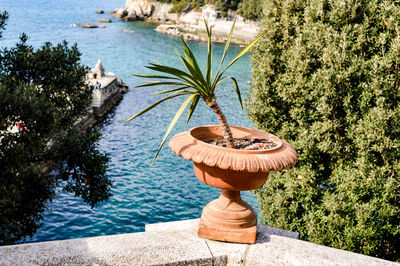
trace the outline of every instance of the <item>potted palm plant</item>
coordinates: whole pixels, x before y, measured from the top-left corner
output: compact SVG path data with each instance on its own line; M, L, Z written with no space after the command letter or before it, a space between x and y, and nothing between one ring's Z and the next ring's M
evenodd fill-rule
M189 106L187 121L188 123L201 98L211 108L218 118L220 125L204 126L194 128L176 135L169 141L169 147L178 155L193 161L195 174L199 180L207 184L222 189L221 196L204 207L200 221L198 233L200 237L229 242L246 243L255 243L257 222L254 210L240 198L240 191L251 190L261 187L266 181L270 171L277 171L288 168L297 162L297 154L291 145L271 134L257 130L229 125L221 109L217 103L216 89L223 80L231 79L241 107L242 101L238 84L235 78L224 75L228 69L252 47L265 33L259 36L245 47L234 59L223 68L224 61L231 39L235 24L234 22L231 29L216 74L212 75L212 30L205 20L205 26L208 38L208 50L206 72L202 72L193 53L185 40L181 39L183 55L173 46L176 53L185 67L185 71L158 63L151 63L146 67L158 73L151 75L134 75L139 77L151 79L144 84L136 87L163 86L173 86L155 94L166 94L167 96L128 119L126 123L145 113L167 100L177 97L183 96L187 97L178 110L167 130L154 158L153 163L173 128L185 109Z

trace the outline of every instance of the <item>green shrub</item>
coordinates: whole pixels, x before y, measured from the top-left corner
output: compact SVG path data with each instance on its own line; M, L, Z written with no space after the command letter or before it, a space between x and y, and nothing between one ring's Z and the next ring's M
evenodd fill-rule
M173 5L173 6L169 11L169 13L176 13L180 12L184 10L188 7L188 3L187 0L174 0L176 1L172 1Z
M240 15L248 19L252 19L254 20L260 18L261 14L262 6L260 1L258 0L243 0L243 2L239 3L238 7L238 11Z
M400 105L399 85L400 79L400 5L394 1L372 0L305 0L265 0L264 5L263 27L268 32L255 49L252 56L254 81L251 86L251 94L247 102L248 114L257 127L273 133L293 144L299 155L299 163L294 167L281 173L273 173L264 187L256 192L261 204L261 214L268 225L300 232L303 239L317 243L392 260L400 260Z
M206 4L213 4L222 11L222 15L226 17L228 9L234 10L238 10L238 5L243 1L241 0L190 0L192 1L184 0L161 0L161 2L168 3L172 3L173 5L172 9L168 12L172 13L176 13L184 11L187 7L188 9L195 8L200 8L204 6ZM250 10L253 9L258 8L257 1L253 1L249 0L252 2L250 4L246 4L246 10L248 10L248 12L256 12Z
M27 36L23 33L19 42L12 48L0 48L0 245L11 244L28 236L32 236L41 225L43 215L54 195L56 188L61 186L67 191L82 199L93 207L109 198L112 182L106 175L109 158L98 150L96 142L101 135L95 130L77 132L76 121L85 116L91 103L92 91L88 86L86 78L88 69L80 63L80 53L76 45L70 46L65 42L55 45L46 43L38 49L27 44ZM0 11L0 38L6 22L7 13ZM23 122L25 128L20 132L10 131L17 122ZM57 171L53 173L44 170L49 165L56 167Z

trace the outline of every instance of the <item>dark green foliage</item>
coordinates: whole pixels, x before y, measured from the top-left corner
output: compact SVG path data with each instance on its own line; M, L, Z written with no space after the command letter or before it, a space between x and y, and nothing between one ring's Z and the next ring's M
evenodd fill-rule
M260 18L262 10L262 6L261 5L262 1L258 0L243 0L243 2L239 3L238 7L239 13L242 16L248 19L256 20L256 19Z
M172 13L176 13L195 8L200 8L207 4L213 4L222 11L222 15L226 17L228 9L234 11L238 10L239 14L244 17L250 19L257 19L261 16L261 12L262 8L261 5L261 1L257 0L190 0L163 0L160 2L171 3L174 5L170 11Z
M2 36L2 31L4 30L7 18L8 18L8 15L6 11L4 12L0 12L0 39Z
M207 0L192 0L191 3L191 7L194 8L199 8L205 5L205 1Z
M265 0L263 28L268 31L266 36L259 44L252 56L254 81L251 87L251 95L247 102L248 114L257 127L273 133L293 144L299 155L299 163L287 171L272 174L265 186L257 192L261 205L261 214L269 225L300 232L302 238L317 243L392 260L400 260L400 108L399 104L400 58L400 6L396 1L373 0L350 1L346 0L335 0L331 1L315 0L299 1Z
M226 15L228 10L237 10L239 5L243 0L161 0L161 2L170 3L174 4L173 5L172 9L170 11L171 13L175 13L195 8L200 8L204 6L206 4L213 4L222 11L223 11L223 15ZM249 10L252 8L252 3L248 4L246 4L246 9ZM254 4L257 4L257 0L256 3Z
M109 197L111 181L105 176L108 161L108 157L102 154L96 149L95 142L100 136L96 131L78 133L75 125L77 120L86 114L88 106L91 102L91 91L85 82L87 69L79 63L80 54L76 46L68 47L66 42L55 46L47 43L37 50L26 44L27 37L23 34L20 42L13 48L0 50L0 244L8 244L33 234L40 225L42 215L61 180L66 181L65 189L81 197L93 207ZM18 121L22 121L26 126L21 133L9 131ZM59 170L50 175L46 169L50 166L57 166ZM0 25L4 25L5 17L4 12L0 19Z
M237 10L239 3L243 1L241 0L205 0L206 4L213 4L222 11L226 13L229 9L232 10Z
M172 13L177 13L185 10L190 7L188 4L187 0L174 0L170 2L174 5L173 6L169 12Z

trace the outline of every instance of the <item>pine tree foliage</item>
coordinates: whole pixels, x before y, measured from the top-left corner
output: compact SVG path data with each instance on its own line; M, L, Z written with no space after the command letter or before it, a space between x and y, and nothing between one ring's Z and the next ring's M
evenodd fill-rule
M32 235L40 226L42 216L54 194L55 188L63 184L65 190L75 194L93 207L110 196L111 181L106 176L108 157L100 152L95 144L100 135L97 131L77 132L76 121L86 114L91 101L91 90L86 82L87 68L81 65L79 52L75 44L70 47L66 42L56 45L48 43L37 49L27 44L27 37L23 34L20 41L15 47L0 49L0 244L9 244ZM8 15L4 12L0 12L0 35ZM17 121L25 125L20 133L12 130ZM45 170L49 165L58 166L58 171L52 174Z
M257 19L261 17L262 8L261 5L262 1L256 0L243 0L238 6L238 10L240 15L248 19L256 20Z
M222 15L226 16L229 9L234 11L238 10L241 15L249 19L258 19L261 13L260 5L260 1L256 0L161 0L161 2L169 3L174 4L169 12L174 13L185 11L196 8L201 8L208 4L212 4L222 11Z
M299 164L281 173L273 173L263 188L256 192L261 204L261 214L269 225L300 232L303 239L317 243L392 260L400 260L400 96L399 92L400 76L400 4L396 1L374 0L273 0L264 0L263 29L269 31L253 51L253 80L247 106L248 114L258 128L271 132L293 144L299 155Z

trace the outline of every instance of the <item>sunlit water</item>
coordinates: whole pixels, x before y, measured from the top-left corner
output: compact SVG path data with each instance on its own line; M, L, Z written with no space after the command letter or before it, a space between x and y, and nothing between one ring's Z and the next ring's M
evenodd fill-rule
M50 205L50 210L46 212L42 228L29 241L43 241L143 231L145 224L199 218L203 207L210 201L218 197L219 191L200 182L194 176L191 161L184 160L165 147L159 156L154 166L149 166L168 125L183 99L177 99L163 105L157 109L140 117L127 125L123 125L123 121L155 101L156 97L150 96L154 89L142 88L132 88L142 82L129 74L136 73L150 73L144 66L152 59L162 63L181 66L169 44L179 45L179 39L155 32L155 24L140 22L127 22L113 18L107 14L116 8L125 6L125 0L64 0L0 0L0 10L7 10L10 16L0 47L11 47L17 42L20 34L25 31L30 38L28 42L37 48L46 41L57 43L65 39L71 44L76 42L82 54L82 63L92 67L101 58L106 71L113 72L124 80L131 88L117 107L113 109L100 126L102 137L98 144L100 149L111 157L108 175L114 182L112 190L113 196L97 208L92 209L80 199L74 197L70 194L59 191L56 198ZM220 106L224 111L228 120L233 125L252 126L245 113L241 110L231 83L225 82L218 92ZM190 123L186 125L184 119L174 129L173 134L198 125L217 124L217 119L207 106L200 104ZM228 74L236 77L244 95L248 92L251 68L249 58L245 57L232 67ZM101 18L112 18L113 22L106 24L106 29L87 29L71 27L71 24L94 23ZM204 68L207 48L205 43L189 42ZM254 195L246 191L243 198L258 210ZM215 45L214 58L219 59L223 50L223 45ZM227 61L231 59L241 50L234 46L228 52ZM98 9L105 9L105 14L99 15L94 12ZM123 32L128 29L133 32Z

